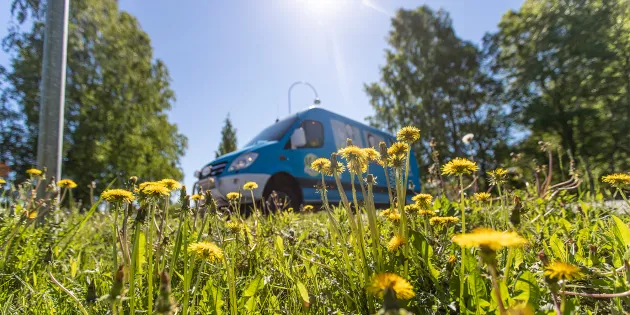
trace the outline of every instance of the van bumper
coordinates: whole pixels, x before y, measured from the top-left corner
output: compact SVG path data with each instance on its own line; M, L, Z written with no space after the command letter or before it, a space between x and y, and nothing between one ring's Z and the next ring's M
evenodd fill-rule
M218 177L210 177L197 181L194 185L194 193L202 191L210 190L214 198L219 206L227 206L228 202L226 198L226 195L231 192L241 192L242 196L241 202L248 203L252 202L251 192L242 190L243 185L248 182L255 182L259 187L253 190L255 200L259 200L262 199L263 190L271 175L267 174L250 174L237 174Z

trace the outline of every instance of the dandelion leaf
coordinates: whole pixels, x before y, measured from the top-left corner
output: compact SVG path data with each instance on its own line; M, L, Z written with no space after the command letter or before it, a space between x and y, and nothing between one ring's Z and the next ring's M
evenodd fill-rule
M556 235L558 234L553 234L550 239L549 241L552 253L553 253L554 257L563 261L567 261L567 255L565 245L563 241Z

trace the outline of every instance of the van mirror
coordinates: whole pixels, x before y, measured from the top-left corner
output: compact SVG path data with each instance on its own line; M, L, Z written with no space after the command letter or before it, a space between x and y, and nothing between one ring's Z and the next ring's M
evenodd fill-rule
M306 137L304 129L302 127L298 127L300 128L295 129L290 138L291 142L291 145L292 149L302 147L306 145Z

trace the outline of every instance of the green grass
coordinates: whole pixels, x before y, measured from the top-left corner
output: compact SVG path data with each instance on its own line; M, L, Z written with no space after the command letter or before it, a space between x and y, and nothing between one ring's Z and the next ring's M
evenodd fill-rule
M466 209L466 232L478 227L488 227L501 231L514 231L527 240L526 246L497 250L494 263L478 249L469 249L462 256L462 249L451 241L452 236L461 233L461 222L445 226L429 226L426 218L413 211L406 213L406 227L401 229L402 220L391 220L374 209L371 202L354 201L351 195L345 205L324 205L323 210L314 213L286 211L261 216L259 209L245 219L232 209L217 209L210 200L203 207L190 202L188 196L166 205L167 197L148 198L139 192L133 205L98 202L85 213L78 213L76 208L54 207L47 213L32 202L27 193L36 181L24 183L21 198L0 201L0 302L0 314L127 314L133 309L135 313L225 314L360 314L397 311L398 307L417 314L500 314L498 295L506 309L529 305L536 313L593 314L621 313L630 308L630 296L596 298L576 295L624 293L629 290L630 216L605 207L602 196L576 195L566 191L559 192L552 198L540 198L530 191L504 189L502 201L480 202L469 196L436 196L431 206L438 216L462 217L462 204ZM374 274L394 273L407 280L416 294L410 299L400 300L386 290L384 299L368 290ZM582 275L580 279L562 282L544 276L544 263L560 261L580 267ZM223 257L219 259L204 259L187 250L191 243L212 242L222 249ZM407 243L393 252L388 250L388 243L394 235L403 235ZM353 201L361 207L359 214L345 211ZM493 264L497 272L496 283L492 281ZM371 191L370 184L355 189ZM229 221L244 223L240 225L227 225ZM168 207L169 216L160 222ZM401 198L401 189L393 190ZM117 243L114 230L119 232Z

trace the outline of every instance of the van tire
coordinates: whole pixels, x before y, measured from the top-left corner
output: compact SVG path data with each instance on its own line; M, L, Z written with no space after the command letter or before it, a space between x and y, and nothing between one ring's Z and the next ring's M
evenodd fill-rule
M275 205L273 193L275 192L276 196L276 200L280 203L287 200L289 201L285 208L292 207L295 211L299 211L302 201L302 193L297 182L294 177L287 173L280 173L273 175L266 185L263 191L263 197L266 203L265 208L269 211L273 211L282 210L282 205Z

